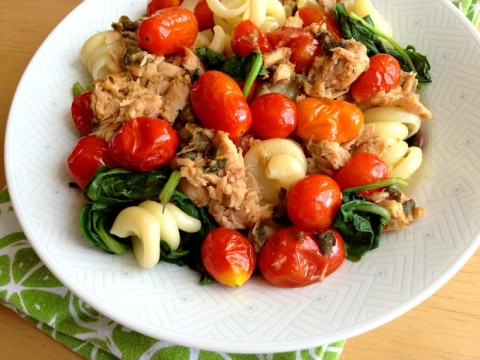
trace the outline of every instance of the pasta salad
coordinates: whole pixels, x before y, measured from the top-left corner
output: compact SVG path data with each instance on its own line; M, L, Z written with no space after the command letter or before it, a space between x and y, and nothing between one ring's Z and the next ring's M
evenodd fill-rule
M80 50L80 59L93 79L86 90L76 82L71 110L72 118L81 136L66 159L67 171L86 198L79 221L84 239L104 251L119 255L131 250L141 267L150 268L162 261L189 267L200 274L202 283L218 282L230 286L241 286L257 272L276 287L299 287L319 282L339 268L345 260L358 262L368 252L378 247L384 231L401 231L426 211L404 192L410 178L423 164L421 123L433 116L416 91L431 82L429 60L411 45L404 48L395 41L391 26L368 0L334 1L330 0L148 0L145 15L135 20L123 15L111 28L88 37Z

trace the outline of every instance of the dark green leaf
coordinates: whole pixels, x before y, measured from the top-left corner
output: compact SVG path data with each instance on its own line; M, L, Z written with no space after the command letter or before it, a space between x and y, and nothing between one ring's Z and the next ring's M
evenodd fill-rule
M402 69L407 72L415 72L419 88L431 82L430 69L430 64L427 57L417 52L413 46L409 45L404 49L395 41L389 36L376 29L370 17L368 16L361 18L354 14L349 14L346 9L345 4L341 3L334 4L334 13L344 38L348 39L352 38L364 44L367 48L367 54L370 56L380 53L387 53L395 57L399 62ZM388 42L392 47L385 46Z

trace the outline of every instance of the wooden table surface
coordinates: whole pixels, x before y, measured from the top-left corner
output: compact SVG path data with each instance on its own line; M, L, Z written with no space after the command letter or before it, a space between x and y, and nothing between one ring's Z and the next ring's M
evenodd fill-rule
M452 279L435 294L411 311L385 325L347 341L341 360L438 359L459 360L480 359L480 249ZM0 0L0 23L3 27L0 36L0 146L2 162L4 155L3 151L5 128L9 109L16 87L25 68L39 46L59 21L79 4L81 0ZM80 357L52 339L0 304L0 341L1 357L7 359L76 359ZM0 186L5 186L5 172L2 164L0 175Z

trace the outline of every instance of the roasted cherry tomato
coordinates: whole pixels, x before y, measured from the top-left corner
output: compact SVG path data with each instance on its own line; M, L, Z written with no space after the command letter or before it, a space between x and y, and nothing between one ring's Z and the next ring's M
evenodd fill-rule
M71 107L71 115L75 125L82 135L89 135L92 131L92 126L94 115L93 111L91 107L91 92L86 91L75 96L72 102Z
M368 152L360 152L353 155L342 168L337 171L333 177L342 190L348 188L366 185L385 179L388 174L388 169L383 160L376 155ZM369 190L365 194L371 193L373 191Z
M297 123L297 113L295 103L283 94L277 93L267 93L256 98L251 102L250 107L252 115L252 130L255 135L261 139L280 138L288 137L296 129Z
M250 20L244 20L234 26L231 41L231 46L234 53L239 56L244 56L248 55L251 51L258 50L263 53L271 51L272 47L264 33Z
M111 155L108 148L108 144L105 140L98 138L94 135L87 135L79 139L70 153L67 158L66 163L67 170L70 176L81 189L84 189L95 173L100 166L107 166L111 168L117 167L118 165Z
M176 7L180 6L183 0L149 0L147 4L147 15L150 16L157 11L165 8L172 7Z
M273 31L266 33L267 38L272 46L275 48L286 47L290 48L292 52L289 59L295 66L295 73L307 73L313 63L316 56L320 55L321 51L319 43L310 31L304 29L288 27L282 27Z
M197 4L194 9L194 14L197 19L200 31L207 29L213 28L215 24L212 10L210 9L206 0L200 0Z
M326 28L334 38L338 40L342 38L342 34L335 18L332 14L327 13L321 6L305 6L298 9L299 16L303 21L303 26L305 27L310 25L314 23L325 24Z
M174 157L179 141L178 137L174 129L165 121L161 119L148 117L138 117L127 122L117 131L110 142L110 151L115 160L126 169L141 171L151 171L159 168L165 165Z
M320 250L326 259L327 265L327 269L325 275L325 277L329 275L339 268L343 262L345 258L345 250L344 241L342 237L339 232L332 228L330 228L325 231L320 233L316 233L315 236L319 242L320 246Z
M355 105L345 101L340 100L313 98L307 98L297 102L298 122L297 135L305 141L319 141L323 140L332 141L340 143L351 140L357 136L364 123L364 117L362 111Z
M252 122L250 109L245 99L239 86L231 77L224 73L214 70L210 70L202 74L192 87L191 92L191 104L195 115L205 127L216 130L220 130L229 133L230 140L237 140L249 130Z
M366 102L375 94L381 91L388 92L399 85L401 74L401 69L398 60L388 54L376 54L371 57L369 66L365 72L363 72L351 86L351 95L358 103Z
M137 33L137 39L140 47L149 52L156 55L162 55L176 53L181 51L186 47L190 47L194 42L198 34L198 23L194 14L190 11L184 8L178 7L170 7L158 11L149 17L140 22Z
M256 265L256 255L254 247L247 238L236 230L225 228L216 228L207 235L202 243L201 254L203 264L208 273L217 281L222 284L234 287L238 287L244 284L252 275Z
M295 182L286 194L286 208L288 216L292 223L301 230L315 230L317 231L327 229L331 224L337 211L341 204L342 195L339 186L331 177L321 174L311 174Z
M267 240L261 249L258 261L260 270L264 278L271 284L282 287L301 287L322 281L325 276L327 269L327 263L320 250L319 244L312 232L300 230L294 227L285 227L279 229L272 235Z

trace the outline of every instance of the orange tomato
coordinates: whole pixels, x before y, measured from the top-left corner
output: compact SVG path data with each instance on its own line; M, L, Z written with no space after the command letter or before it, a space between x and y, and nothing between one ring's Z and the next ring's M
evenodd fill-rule
M306 141L317 141L326 140L341 143L351 140L357 136L364 123L364 116L360 109L355 105L345 101L340 100L313 98L307 98L297 102L298 125L296 135Z

